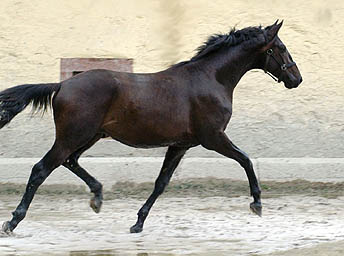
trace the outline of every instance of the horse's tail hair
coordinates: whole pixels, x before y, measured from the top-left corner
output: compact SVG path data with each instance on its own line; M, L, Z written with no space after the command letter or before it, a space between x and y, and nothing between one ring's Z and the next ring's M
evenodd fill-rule
M0 129L7 124L19 113L25 109L28 105L32 103L32 113L36 113L41 110L43 110L43 114L51 105L53 94L59 90L60 86L60 83L51 83L49 84L28 84L20 85L4 90L0 92Z

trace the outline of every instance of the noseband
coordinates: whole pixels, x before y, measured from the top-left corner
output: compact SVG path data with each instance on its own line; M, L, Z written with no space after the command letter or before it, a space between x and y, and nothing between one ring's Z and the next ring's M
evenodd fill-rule
M297 64L295 62L287 63L289 64L281 63L280 62L273 54L274 53L272 49L271 48L266 51L266 53L267 55L264 68L264 72L266 73L273 78L273 79L279 83L281 82L281 78L285 71L289 68ZM268 71L267 70L267 66L270 60L270 58L273 58L279 65L281 69L281 73L280 73L279 77L276 78L273 74ZM284 59L282 57L279 52L279 54L282 60Z

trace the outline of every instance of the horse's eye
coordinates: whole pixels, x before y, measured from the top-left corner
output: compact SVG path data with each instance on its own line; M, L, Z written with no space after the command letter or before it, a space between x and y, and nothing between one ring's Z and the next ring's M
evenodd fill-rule
M284 51L285 53L286 49L285 45L280 45L279 48L283 53Z

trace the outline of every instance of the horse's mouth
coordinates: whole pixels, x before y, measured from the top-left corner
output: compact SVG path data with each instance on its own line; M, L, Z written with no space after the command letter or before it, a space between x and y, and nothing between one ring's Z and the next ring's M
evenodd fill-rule
M285 87L289 89L297 88L298 86L299 85L287 84L289 83L284 83Z
M283 81L286 88L290 89L297 88L300 84L302 82L302 78L298 79L300 80L294 81Z

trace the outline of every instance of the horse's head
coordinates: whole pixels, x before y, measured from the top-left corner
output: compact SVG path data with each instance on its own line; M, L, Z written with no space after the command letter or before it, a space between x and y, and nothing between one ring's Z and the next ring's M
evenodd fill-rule
M296 64L293 60L285 45L283 43L278 36L278 32L283 23L283 20L279 25L277 21L272 25L267 27L264 30L266 41L264 45L261 49L263 70L267 73L277 81L279 82L284 81L285 87L290 89L295 88L302 82L302 78L300 73Z

